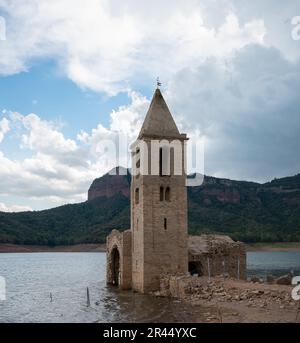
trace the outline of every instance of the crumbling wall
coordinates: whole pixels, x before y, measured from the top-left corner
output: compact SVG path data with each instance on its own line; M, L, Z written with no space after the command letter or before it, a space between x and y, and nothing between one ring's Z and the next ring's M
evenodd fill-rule
M203 235L199 236L189 236L189 263L198 264L198 269L201 269L201 274L198 276L214 276L221 275L233 278L242 279L246 279L246 248L244 244L240 242L234 242L229 236L215 235Z
M193 255L189 257L189 262L195 261L196 262L200 262L201 264L202 275L198 276L213 276L222 275L234 278L241 279L246 279L246 255L242 253L238 252L231 252L228 254L223 254L221 253L212 255L210 254L204 254L201 256L193 256Z
M187 274L177 275L173 275L169 274L161 277L160 282L160 295L170 297L184 299L188 293L189 294L190 294L191 290L197 286L201 279L201 278L191 276Z

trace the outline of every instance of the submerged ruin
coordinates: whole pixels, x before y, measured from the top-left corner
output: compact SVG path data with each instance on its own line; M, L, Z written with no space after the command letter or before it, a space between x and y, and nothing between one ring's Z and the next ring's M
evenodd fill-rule
M123 232L114 229L107 239L107 283L117 286L123 289L132 289L141 293L147 293L159 291L161 287L161 280L167 275L178 276L187 275L208 276L222 275L244 280L246 272L246 254L244 244L231 240L228 236L214 235L188 236L186 150L188 138L186 134L180 133L164 99L158 87L155 92L137 140L131 145L132 159L131 206L131 229Z
M210 277L221 276L225 278L234 278L244 280L246 279L246 249L244 243L233 241L229 236L221 235L212 235L204 234L199 236L194 235L188 237L188 272L186 276ZM131 276L132 270L132 257L131 259L132 235L131 230L127 230L123 232L114 229L111 234L107 237L107 282L123 289L132 289L132 280ZM160 280L164 278L165 274L160 274ZM172 274L176 277L176 272ZM177 276L182 276L182 274L177 274Z

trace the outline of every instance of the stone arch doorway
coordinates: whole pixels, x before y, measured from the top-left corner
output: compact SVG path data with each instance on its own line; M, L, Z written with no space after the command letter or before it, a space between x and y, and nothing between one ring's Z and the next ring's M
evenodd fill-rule
M132 275L132 261L131 238L131 230L128 230L121 232L117 230L113 230L107 238L107 264L106 268L107 276L107 284L115 286L121 289L131 289Z
M120 255L119 251L117 247L115 247L112 249L111 256L111 262L112 280L112 284L116 286L119 286L120 282Z

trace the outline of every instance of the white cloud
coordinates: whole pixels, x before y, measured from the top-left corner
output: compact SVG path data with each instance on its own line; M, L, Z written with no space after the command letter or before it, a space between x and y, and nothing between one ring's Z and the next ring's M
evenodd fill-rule
M50 157L56 161L59 161L69 165L82 165L84 152L77 144L74 140L65 138L63 134L59 130L59 126L52 122L41 120L40 117L33 113L24 116L17 112L13 112L9 114L12 121L16 126L21 126L24 130L21 139L21 147L24 149L28 149Z
M2 142L6 133L10 130L9 122L6 118L2 118L4 119L0 120L0 143Z
M77 138L88 146L91 156L97 160L98 166L103 173L113 168L117 165L121 165L125 167L130 167L129 146L136 138L141 127L143 119L149 105L149 100L145 97L136 92L131 91L128 94L131 100L130 104L126 106L120 106L117 110L113 110L110 116L110 128L105 128L101 123L89 134L83 131L78 134Z
M299 43L290 38L290 17L300 14L299 4L295 1L277 2L272 1L208 0L198 1L172 0L144 2L132 0L122 1L89 0L88 4L83 0L77 0L75 7L72 0L29 0L25 2L0 0L0 7L6 12L7 40L1 42L0 75L14 74L30 69L31 61L43 57L54 59L63 73L81 87L112 94L126 90L132 102L127 106L121 106L110 114L110 127L105 127L100 123L90 132L80 131L76 138L70 139L63 134L63 128L52 122L42 120L38 115L3 112L5 118L0 121L0 143L7 134L18 132L20 146L28 155L22 159L16 160L0 152L0 195L13 195L57 205L68 202L84 200L91 181L116 165L115 156L119 157L117 164L127 165L128 156L127 145L136 137L150 100L131 90L147 84L159 74L166 90L166 98L181 129L191 136L205 137L205 173L238 179L267 180L275 176L283 176L296 173L300 169L299 153L300 109L299 96L300 86ZM117 132L124 138L121 151L115 151L112 144L117 138Z
M29 133L22 136L22 142L23 146L32 150L38 150L47 154L52 154L52 152L69 153L74 152L77 148L76 144L73 140L65 139L62 133L57 131L53 126L53 124L42 120L35 114L32 113L24 117L20 117L25 128Z
M0 203L0 212L17 212L32 211L32 208L29 206L16 205L8 206L3 203Z
M292 29L291 20L294 16L300 15L300 2L293 0L278 1L270 0L253 0L249 1L243 0L231 0L234 7L234 11L238 13L241 23L248 22L254 18L263 18L266 31L264 39L266 46L274 47L281 51L288 60L295 61L300 58L300 53L299 42L294 41L291 36Z
M29 69L33 58L47 57L55 59L65 75L82 87L111 94L130 89L134 85L153 78L158 74L166 81L174 73L187 66L198 65L199 61L211 56L223 58L248 44L255 43L263 44L265 29L263 20L259 19L250 20L241 25L237 15L229 5L224 3L226 12L219 27L206 27L206 12L201 3L194 1L189 4L184 1L166 1L162 2L155 1L150 5L139 6L136 1L128 1L126 4L120 1L90 0L87 6L86 0L77 0L75 7L72 0L33 0L22 2L2 0L0 4L7 14L7 40L1 45L0 73L4 75L17 73Z
M99 175L96 171L91 169L87 160L88 152L86 154L83 148L79 147L75 141L70 139L66 139L62 133L56 128L52 122L42 120L35 114L30 114L26 116L16 112L8 113L10 115L12 132L15 138L19 137L20 141L20 147L31 156L23 159L13 160L6 156L0 150L0 191L1 195L20 196L31 198L48 199L56 204L59 197L61 203L76 201L80 201L86 199L86 191L92 179Z
M264 181L276 176L284 176L296 173L300 166L300 162L298 153L300 124L299 110L300 106L299 99L300 80L297 72L299 65L288 61L275 49L263 47L259 45L251 45L242 49L222 63L215 57L199 63L198 68L192 67L177 73L168 84L165 96L172 112L181 130L195 139L205 137L205 173L223 177ZM82 201L86 199L87 190L93 179L101 175L117 165L129 166L128 146L137 136L149 104L149 99L132 90L128 95L131 101L128 106L121 106L110 114L110 124L108 128L100 124L89 132L80 131L75 139L69 139L63 134L61 125L43 120L36 114L23 115L16 112L5 112L10 121L11 133L19 137L19 143L23 150L32 156L17 160L11 159L0 152L0 196L19 196L36 203L33 208L39 208L39 203L46 202L48 207L65 203ZM121 137L124 141L114 144ZM116 151L115 146L121 149Z
M66 138L62 132L62 128L51 122L43 120L36 114L23 115L19 113L7 111L6 115L11 119L11 133L15 139L19 138L19 146L29 157L13 160L0 151L0 197L23 197L39 208L41 200L47 202L49 207L66 203L84 201L87 197L87 191L92 181L120 163L125 167L129 166L130 160L128 146L135 137L140 127L142 118L146 111L149 100L135 92L129 92L131 103L127 106L122 106L111 113L111 123L110 128L105 128L100 124L89 133L83 131L78 134L76 140ZM125 140L120 143L118 139Z

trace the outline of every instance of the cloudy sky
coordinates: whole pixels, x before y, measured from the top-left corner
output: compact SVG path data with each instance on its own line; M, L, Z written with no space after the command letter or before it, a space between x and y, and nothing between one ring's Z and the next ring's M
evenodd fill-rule
M66 203L84 201L91 182L114 166L113 152L106 147L120 133L124 139L119 154L121 164L127 164L126 142L135 139L155 87L155 80L158 75L163 83L162 90L181 131L206 143L204 173L215 176L263 182L279 177L300 173L300 39L300 28L295 24L300 13L300 2L296 0L183 0L146 1L128 0L25 0L0 0L0 211L14 211L49 208Z

